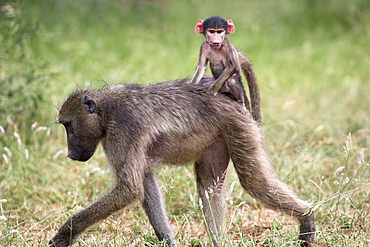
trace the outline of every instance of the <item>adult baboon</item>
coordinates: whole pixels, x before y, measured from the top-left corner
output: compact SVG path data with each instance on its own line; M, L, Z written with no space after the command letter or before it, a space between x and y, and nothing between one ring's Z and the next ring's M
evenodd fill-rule
M222 233L222 214L224 203L220 190L231 157L242 186L247 192L267 206L296 217L300 223L300 238L303 247L314 241L314 216L309 204L298 198L278 177L264 148L261 130L252 119L238 111L238 103L223 95L214 96L212 91L202 86L185 83L184 80L143 86L133 85L118 85L96 90L78 91L72 94L62 106L59 113L58 122L64 125L67 133L68 149L68 157L74 160L87 161L94 153L100 141L110 163L115 180L115 185L109 192L67 220L50 242L50 246L62 247L71 245L85 229L128 205L135 200L140 200L159 239L165 241L167 245L174 245L173 234L164 207L159 188L152 170L157 163L174 164L182 164L195 161L195 169L199 193L202 201L209 234L213 237L214 246L219 246ZM213 196L208 195L213 188Z

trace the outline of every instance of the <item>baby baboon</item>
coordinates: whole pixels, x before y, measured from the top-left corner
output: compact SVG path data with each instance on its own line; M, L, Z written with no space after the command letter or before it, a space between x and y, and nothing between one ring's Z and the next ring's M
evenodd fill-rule
M226 36L235 32L235 27L232 20L227 20L218 16L213 16L204 20L198 20L195 27L196 33L205 35L205 40L201 46L199 60L195 73L191 79L191 83L209 86L208 84L204 84L202 79L209 63L212 74L216 80L211 85L214 92L229 93L243 106L241 112L245 114L251 110L252 114L254 120L261 126L260 101L259 91L253 67L248 57L241 52L236 50ZM240 71L242 70L247 80L251 98L251 109L249 103L241 78Z
M310 208L310 204L299 199L278 177L264 148L261 130L255 121L238 112L238 103L223 95L214 96L212 91L202 86L189 84L184 81L174 81L143 86L125 85L118 85L96 90L77 91L70 96L60 109L58 120L66 129L68 145L68 157L74 160L85 161L92 157L100 141L110 163L115 180L115 186L107 193L67 220L50 242L50 246L61 247L72 245L85 229L128 205L135 200L140 200L159 239L169 245L174 245L173 235L161 196L160 190L152 170L157 163L174 164L183 164L194 161L198 188L209 233L212 237L214 246L221 244L224 200L220 192L224 177L230 158L233 162L243 188L254 197L270 208L284 212L297 218L300 223L300 234L301 246L307 246L314 241L315 226L313 213ZM208 196L212 188L213 194Z

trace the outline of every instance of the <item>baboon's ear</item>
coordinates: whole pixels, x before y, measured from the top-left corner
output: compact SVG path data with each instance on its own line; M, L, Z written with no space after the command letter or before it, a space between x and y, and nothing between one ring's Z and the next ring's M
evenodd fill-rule
M96 104L94 100L87 95L84 95L82 99L82 103L87 111L90 113L93 113L94 112L96 108Z
M196 24L195 29L196 33L201 34L203 34L203 23L204 21L200 19L199 19Z
M232 20L230 19L231 20L227 20L227 34L233 34L235 31L235 27Z

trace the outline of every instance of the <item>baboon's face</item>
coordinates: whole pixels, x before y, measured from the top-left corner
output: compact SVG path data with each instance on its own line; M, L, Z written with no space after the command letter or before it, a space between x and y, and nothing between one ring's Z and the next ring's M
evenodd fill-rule
M212 49L220 49L222 46L222 44L226 36L226 31L223 29L218 29L208 28L205 33L205 36L208 43Z
M100 140L103 138L104 134L101 118L96 114L97 108L95 101L88 96L79 95L81 96L68 99L63 105L60 111L58 121L59 123L64 125L67 134L68 150L68 157L73 160L86 161L92 157Z

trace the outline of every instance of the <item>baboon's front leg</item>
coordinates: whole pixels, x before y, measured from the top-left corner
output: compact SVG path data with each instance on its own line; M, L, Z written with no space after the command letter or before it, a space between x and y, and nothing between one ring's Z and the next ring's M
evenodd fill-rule
M175 244L173 240L173 235L172 231L165 208L165 205L163 201L161 192L154 175L152 171L148 171L150 172L145 173L144 182L144 199L142 204L159 240L164 241L166 246L174 246Z
M76 240L77 237L88 227L106 218L113 213L124 207L130 203L140 195L140 193L136 193L125 190L123 186L122 187L116 186L116 187L96 201L91 204L87 207L71 217L67 221L58 231L57 233L49 243L51 247L64 247L72 245Z
M201 201L201 207L205 216L206 224L207 229L212 238L214 246L219 246L220 239L224 233L223 225L224 209L224 198L222 194L222 189L229 161L230 160L227 146L224 141L218 141L207 148L200 158L195 164L195 171L196 173L198 190Z

